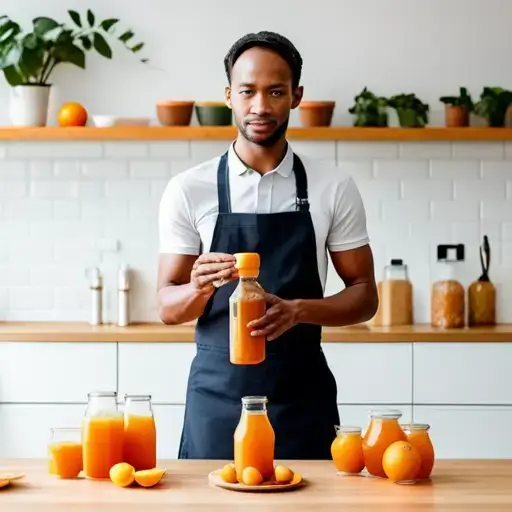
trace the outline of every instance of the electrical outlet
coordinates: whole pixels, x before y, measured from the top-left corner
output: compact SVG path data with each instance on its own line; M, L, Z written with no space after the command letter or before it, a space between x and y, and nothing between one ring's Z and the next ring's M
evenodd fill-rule
M465 248L464 244L441 244L437 246L437 261L465 261Z

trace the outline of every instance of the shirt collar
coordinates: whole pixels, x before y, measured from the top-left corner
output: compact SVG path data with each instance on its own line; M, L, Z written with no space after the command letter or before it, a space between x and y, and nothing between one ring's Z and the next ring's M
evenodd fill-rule
M250 169L242 162L234 150L234 143L232 143L228 152L228 165L230 170L235 174L240 176ZM288 143L287 151L285 156L276 168L269 172L278 172L282 177L289 177L293 169L293 151Z

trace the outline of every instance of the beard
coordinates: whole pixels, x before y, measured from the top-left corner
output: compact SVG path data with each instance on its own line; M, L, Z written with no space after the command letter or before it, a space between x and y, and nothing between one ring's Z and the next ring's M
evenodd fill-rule
M240 122L239 120L235 118L235 121L238 128L243 137L248 141L259 146L266 147L270 147L277 143L285 134L287 130L289 122L289 116L284 122L277 126L277 127L272 133L265 137L263 137L260 135L254 135L254 136L249 133L250 128L249 123L244 121Z

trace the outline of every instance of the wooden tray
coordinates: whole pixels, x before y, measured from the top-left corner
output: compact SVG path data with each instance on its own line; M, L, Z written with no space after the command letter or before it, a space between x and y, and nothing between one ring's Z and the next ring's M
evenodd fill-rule
M294 476L291 482L284 484L274 483L270 482L261 484L256 486L252 486L239 483L234 484L223 481L221 477L220 478L221 469L218 469L211 472L208 476L210 484L216 487L241 492L281 492L294 490L303 486L306 482L302 476L298 473L294 473Z
M6 487L7 486L13 481L18 480L24 477L26 473L16 473L10 472L0 471L0 488Z

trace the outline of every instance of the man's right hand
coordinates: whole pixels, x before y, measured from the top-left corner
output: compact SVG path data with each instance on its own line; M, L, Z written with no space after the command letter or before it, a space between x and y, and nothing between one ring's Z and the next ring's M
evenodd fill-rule
M235 266L236 260L233 255L222 253L206 253L200 255L194 263L190 276L190 281L198 291L213 292L214 288L217 288L229 282L238 278L238 272Z

